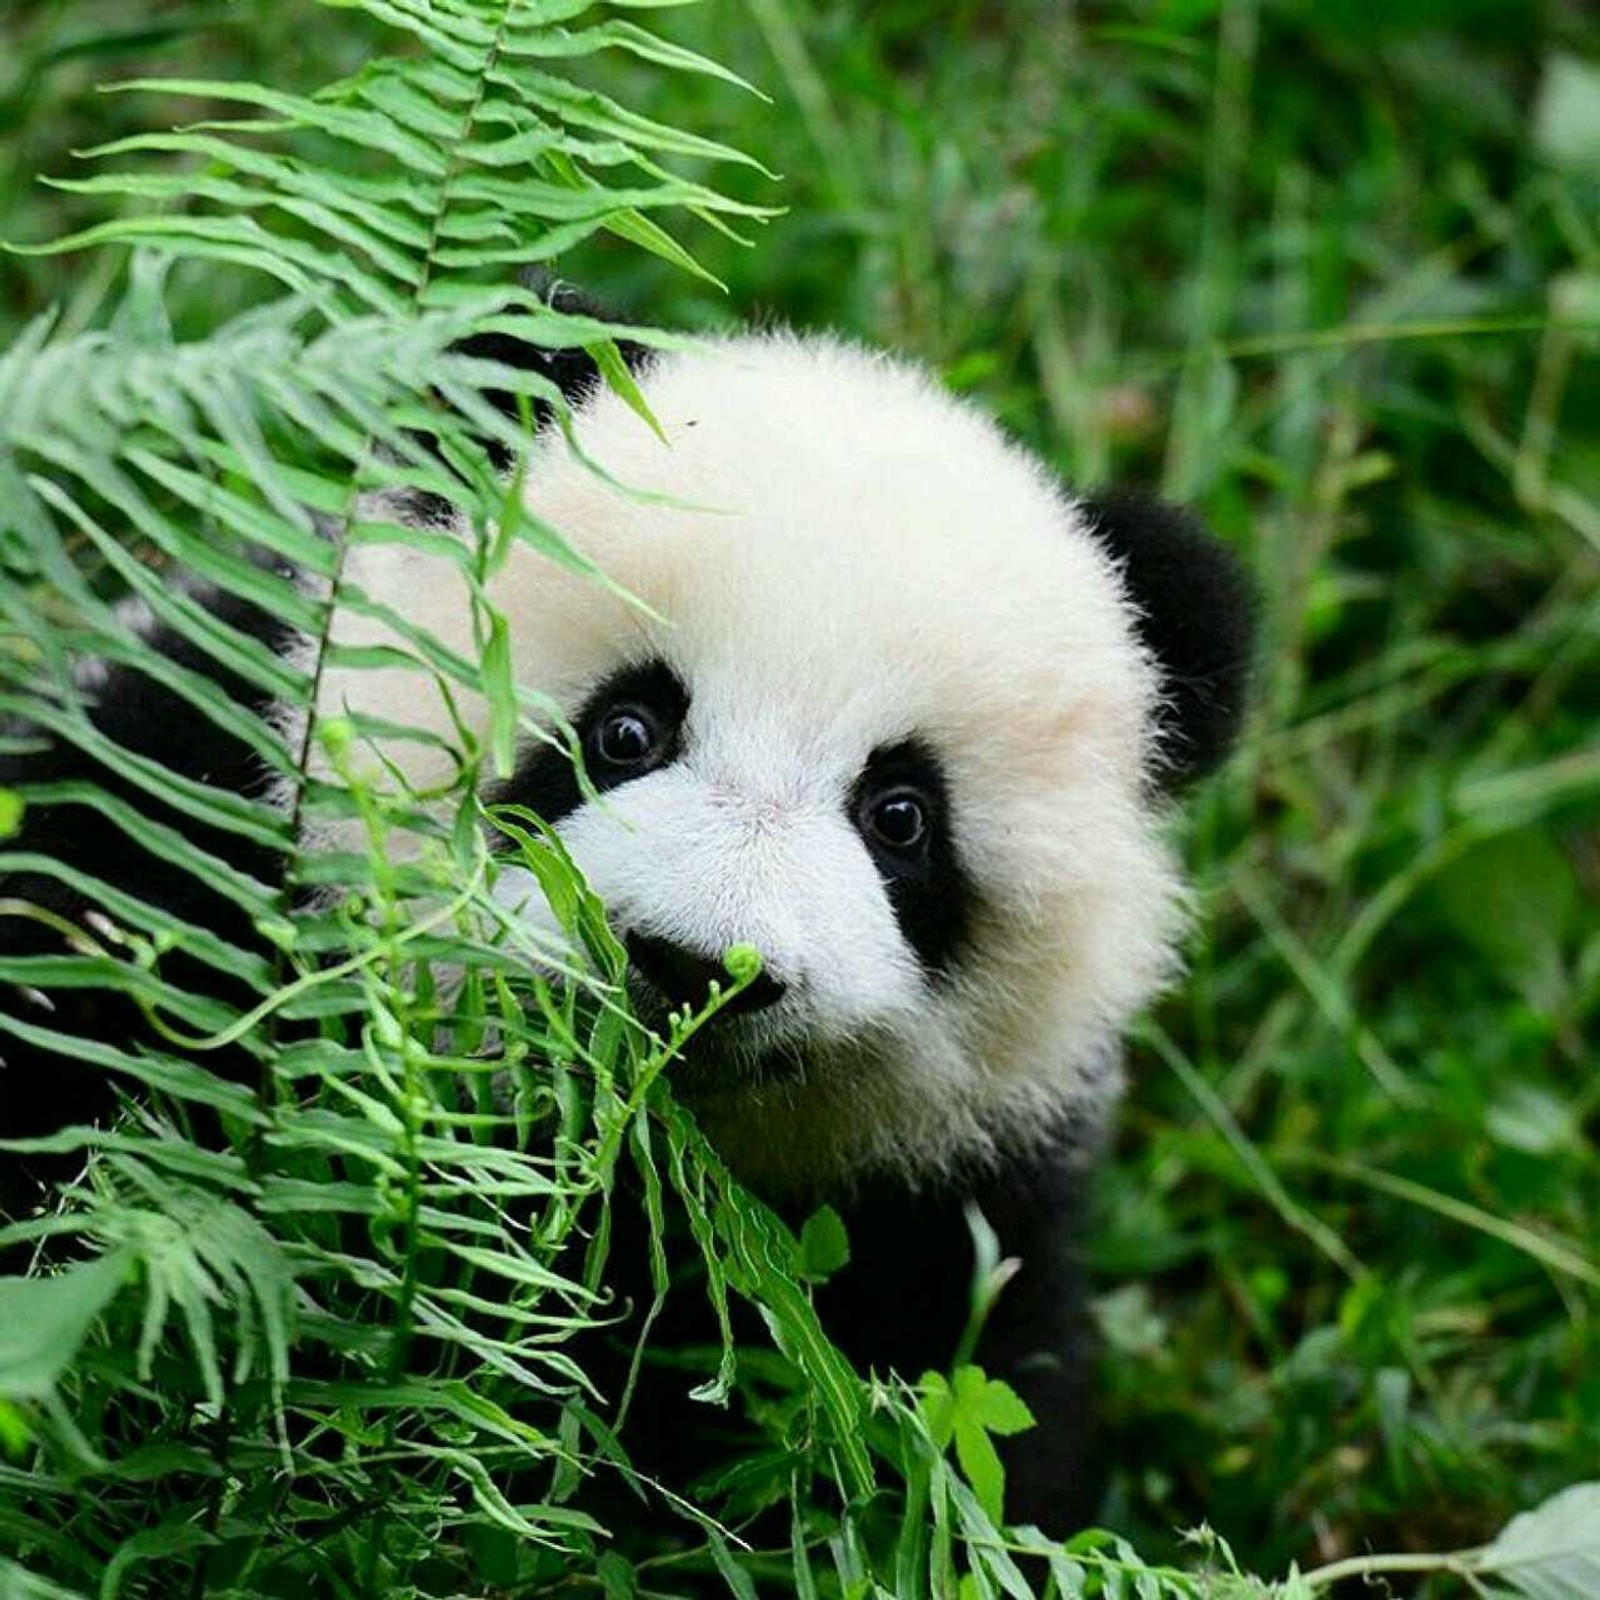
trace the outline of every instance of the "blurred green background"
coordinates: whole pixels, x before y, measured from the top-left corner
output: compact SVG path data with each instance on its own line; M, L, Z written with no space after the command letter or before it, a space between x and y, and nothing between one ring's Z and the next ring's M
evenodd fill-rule
M749 245L678 226L726 295L617 244L591 246L558 265L625 316L695 328L757 318L831 327L919 354L1082 485L1137 478L1197 503L1258 573L1267 617L1257 708L1242 755L1201 800L1186 836L1201 895L1190 979L1141 1033L1124 1135L1087 1234L1104 1340L1104 1448L1116 1467L1104 1518L1157 1554L1177 1529L1207 1519L1260 1569L1374 1548L1467 1544L1600 1462L1600 1078L1593 1044L1600 966L1600 18L1583 5L1485 0L1202 0L1106 5L713 0L652 20L759 84L771 101L614 58L582 71L625 103L752 152L783 179L734 174L741 196L785 208ZM139 74L239 78L309 89L394 43L362 19L297 0L195 6L144 0L8 0L0 19L0 236L35 242L100 217L94 202L39 186L35 174L81 171L73 152L174 115L170 104L93 88ZM74 326L102 317L121 262L111 255L0 259L0 339L52 302ZM181 320L202 328L250 289L188 271L177 278Z

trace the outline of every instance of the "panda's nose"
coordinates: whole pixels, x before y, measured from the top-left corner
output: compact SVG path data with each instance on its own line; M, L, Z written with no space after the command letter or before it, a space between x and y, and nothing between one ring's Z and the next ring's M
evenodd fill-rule
M667 940L631 931L624 940L633 966L672 1009L690 1008L697 1011L708 1002L711 982L715 981L725 990L735 982L719 960L701 955ZM764 971L722 1008L724 1012L751 1013L770 1007L783 997L787 986Z

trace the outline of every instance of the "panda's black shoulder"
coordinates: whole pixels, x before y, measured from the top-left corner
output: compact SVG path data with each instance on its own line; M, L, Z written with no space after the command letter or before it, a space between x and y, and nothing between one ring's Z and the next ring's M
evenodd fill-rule
M104 942L122 904L136 901L176 941L161 963L164 976L195 991L247 1004L256 997L241 972L224 975L187 953L184 929L202 929L253 959L264 960L258 934L243 907L213 876L173 865L172 839L274 893L286 856L261 840L211 825L169 802L175 780L189 780L221 795L263 796L272 773L255 748L176 686L201 677L236 704L261 717L270 699L196 641L218 627L281 653L294 641L293 629L278 617L240 598L169 575L167 588L208 612L209 629L183 633L140 603L123 603L110 619L126 631L125 650L77 663L74 709L41 689L33 716L17 714L0 723L0 787L21 800L20 819L0 844L0 898L12 906L0 919L0 960L10 966L13 982L0 982L0 1135L29 1138L104 1115L114 1103L116 1082L70 1042L81 1039L123 1046L143 1033L142 1018L131 1000L111 986L56 987L48 997L24 981L30 959L59 957L71 944L58 929L69 923L93 943ZM65 1177L71 1161L0 1156L0 1216L19 1215L38 1198L39 1185ZM138 813L149 831L135 838L94 795Z

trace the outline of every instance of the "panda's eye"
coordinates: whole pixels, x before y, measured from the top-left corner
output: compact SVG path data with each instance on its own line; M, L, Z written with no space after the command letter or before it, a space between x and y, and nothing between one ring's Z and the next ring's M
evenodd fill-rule
M931 831L931 803L926 795L909 786L899 786L871 796L863 808L862 825L870 840L884 849L903 855L918 853L926 848Z
M653 659L625 666L598 685L572 723L581 736L583 766L594 789L602 792L658 771L676 759L682 745L690 701L687 686L666 661ZM568 810L576 808L582 787L575 783Z
M671 732L649 708L634 704L622 704L609 709L594 725L590 740L590 752L603 762L617 768L638 768L653 763L665 749Z

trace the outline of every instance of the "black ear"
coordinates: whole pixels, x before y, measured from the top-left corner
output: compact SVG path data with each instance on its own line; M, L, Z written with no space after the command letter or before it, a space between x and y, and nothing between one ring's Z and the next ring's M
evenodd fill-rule
M1158 719L1162 737L1161 785L1173 791L1216 768L1231 749L1243 716L1251 672L1257 607L1253 586L1235 554L1215 538L1192 513L1137 491L1109 490L1081 503L1094 535L1118 561L1130 598L1138 609L1137 636L1160 664L1164 702Z
M460 353L540 375L555 385L569 405L576 405L604 383L594 357L582 346L544 347L533 344L507 331L492 331L468 336L453 347ZM530 268L519 275L519 283L556 311L606 320L606 309L583 292L557 279L542 268ZM647 365L652 351L636 342L619 338L614 344L626 368L637 374ZM519 413L518 398L502 391L486 390L485 397L507 416L515 418ZM550 420L551 405L542 399L533 402L532 413L539 426Z
M569 407L575 407L604 385L604 377L591 351L580 345L542 346L518 336L512 319L497 327L469 335L451 345L455 353L539 376L554 386ZM517 283L556 311L606 322L608 313L598 302L538 266L519 273ZM456 510L449 499L423 488L406 490L402 503L403 515L424 525L450 526ZM636 376L644 373L654 352L639 342L619 338L612 342L626 369ZM483 398L505 417L515 421L522 416L523 399L507 390L490 387L481 391ZM495 470L503 472L511 466L512 454L501 439L480 439ZM528 412L539 429L551 422L556 404L543 396L532 399ZM423 432L414 436L437 454L433 441Z

